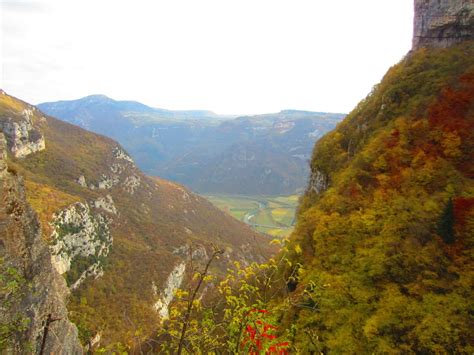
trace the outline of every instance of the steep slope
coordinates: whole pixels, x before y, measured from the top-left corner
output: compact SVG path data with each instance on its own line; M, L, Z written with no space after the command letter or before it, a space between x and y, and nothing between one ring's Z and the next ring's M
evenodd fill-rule
M0 308L0 353L55 353L82 354L82 350L78 337L77 329L68 319L66 304L69 291L64 280L52 266L50 251L42 239L37 217L26 201L22 179L13 171L7 167L7 150L5 137L0 133L0 211Z
M138 103L125 101L116 101L103 96L91 96L78 100L47 103L37 105L45 112L82 127L118 140L131 154L136 160L139 167L149 174L163 177L186 185L196 191L206 193L269 194L290 194L303 189L309 173L307 164L314 142L328 131L334 128L345 115L289 110L274 114L234 118L215 115L206 111L169 111L151 108Z
M291 271L300 270L298 283L289 284L291 303L290 310L282 316L284 325L293 331L293 345L302 353L470 353L474 351L473 328L474 230L474 43L468 41L455 45L457 39L447 45L436 43L429 46L449 48L417 48L398 64L390 69L382 81L347 117L334 131L326 135L316 144L311 162L311 181L299 208L296 228L289 243ZM414 1L427 5L415 18L423 18L439 5L440 1ZM444 33L451 38L456 31L456 17L448 17ZM466 0L464 10L470 11Z
M73 294L70 310L72 319L78 325L83 342L102 338L102 344L118 341L133 341L146 336L158 326L160 317L166 316L168 305L175 287L179 286L192 270L188 261L192 250L195 265L206 260L213 244L226 250L226 256L216 265L215 272L227 269L226 263L236 259L245 262L260 260L270 252L264 237L213 207L210 203L175 184L143 175L123 149L112 140L86 131L70 124L45 116L37 109L3 93L0 97L0 123L12 122L23 126L28 122L30 130L12 130L5 133L10 146L17 140L21 146L29 145L33 131L44 140L45 146L25 156L11 157L10 165L25 177L27 198L38 213L43 227L44 239L49 242L54 267L64 275Z

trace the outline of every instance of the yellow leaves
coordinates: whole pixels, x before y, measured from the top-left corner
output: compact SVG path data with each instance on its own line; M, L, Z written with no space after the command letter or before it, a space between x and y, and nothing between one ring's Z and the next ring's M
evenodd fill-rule
M365 227L369 228L375 225L377 221L374 211L370 210L367 210L365 211L359 215L361 221L365 226Z
M449 158L455 159L460 157L462 153L460 149L461 143L461 139L457 133L455 132L449 132L444 134L442 139L441 144L443 148L443 153Z
M178 299L182 299L188 296L189 294L189 292L185 290L181 289L177 289L175 292L175 297Z
M386 171L388 168L388 164L386 160L384 155L380 155L373 164L373 165L377 170L382 171Z
M300 254L302 253L302 249L300 245L298 244L296 244L294 248L294 249L296 253L296 254Z
M287 299L284 304L269 305L268 296L274 293L274 282L281 282L281 276L276 271L280 264L273 259L268 263L253 263L245 267L239 262L234 262L234 267L229 270L225 279L219 282L217 289L220 295L218 301L220 306L218 310L199 299L192 300L192 312L190 317L186 334L187 349L191 353L201 353L202 349L225 349L225 352L238 353L242 343L242 330L247 328L247 323L253 327L275 321L275 317L280 313L283 305L285 310L289 305ZM160 334L170 334L172 339L162 346L161 351L174 353L180 334L186 314L186 310L189 300L183 297L189 294L185 291L178 290L176 299L170 310L170 317ZM305 271L301 264L292 262L286 258L282 258L281 261L293 266L293 274L290 278L296 282ZM205 276L202 280L208 284L213 277ZM301 247L297 244L295 249L302 253ZM196 273L195 278L203 277L200 273ZM279 287L286 287L281 283Z
M434 201L431 199L429 199L425 201L423 205L423 208L426 212L435 214L439 213L440 209L439 205Z
M434 176L436 176L437 170L440 167L432 160L425 160L423 167L417 170L417 175L416 177L419 182L425 184L431 183L433 180Z
M424 151L420 150L415 156L412 161L411 166L414 168L419 168L423 166L425 164L426 160L426 155Z
M306 271L303 267L299 267L298 270L298 278L301 279L304 275Z
M371 317L366 323L363 328L364 333L366 337L371 338L377 335L378 333L378 322L377 317Z
M378 182L381 186L385 186L389 185L390 181L390 176L386 174L379 174L375 176Z
M175 307L171 307L170 311L169 312L171 318L178 318L176 317L180 316L180 311Z
M214 280L216 278L212 275L208 275L203 278L203 282L208 283Z
M277 238L276 239L272 239L270 242L270 245L282 245L282 240Z
M192 305L194 310L198 311L198 312L202 310L202 304L200 299L196 299L194 300Z

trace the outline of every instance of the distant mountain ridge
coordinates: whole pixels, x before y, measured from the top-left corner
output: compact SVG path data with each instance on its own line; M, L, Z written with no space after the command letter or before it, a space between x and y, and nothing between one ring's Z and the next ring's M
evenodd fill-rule
M170 110L152 107L136 101L130 100L115 100L105 95L99 94L94 94L75 100L64 100L53 102L47 102L36 105L41 109L46 108L53 116L53 113L60 113L66 115L71 120L80 119L82 110L105 110L115 112L130 112L152 114L155 119L186 119L191 118L195 119L208 118L223 118L228 116L220 116L213 112L208 110Z
M131 154L142 169L149 174L176 181L202 193L273 194L291 194L302 189L306 184L309 173L307 164L314 142L325 133L334 128L345 114L303 111L299 110L284 110L278 113L249 116L220 116L210 111L197 110L185 111L173 111L153 108L134 101L117 101L102 95L92 95L78 100L54 102L39 104L39 108L49 114L82 127L118 140Z

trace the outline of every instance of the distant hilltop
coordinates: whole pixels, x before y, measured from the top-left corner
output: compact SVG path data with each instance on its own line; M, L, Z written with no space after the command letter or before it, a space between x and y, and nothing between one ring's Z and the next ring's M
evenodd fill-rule
M136 101L126 100L115 100L103 94L94 94L75 100L67 100L41 103L37 105L40 109L45 111L54 116L56 115L56 111L61 112L65 109L76 112L84 109L85 108L95 107L97 109L118 112L139 112L145 114L152 114L164 119L184 119L223 118L229 118L226 116L220 116L213 112L208 110L170 110L159 108L151 107Z
M424 47L434 47L445 48L462 41L474 39L474 0L415 0L414 34L413 35L413 49Z

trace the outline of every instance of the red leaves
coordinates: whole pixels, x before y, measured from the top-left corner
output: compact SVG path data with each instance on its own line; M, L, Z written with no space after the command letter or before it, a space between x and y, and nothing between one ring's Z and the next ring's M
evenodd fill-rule
M432 135L437 144L438 154L454 163L461 172L466 176L471 178L474 177L474 167L472 163L474 159L474 116L473 112L474 106L474 73L469 73L460 77L456 84L443 90L437 100L428 110L428 119Z
M463 140L468 138L472 133L474 126L474 120L469 119L468 112L472 107L474 100L474 74L467 74L460 77L458 87L454 88L447 88L442 91L440 96L436 102L429 110L429 122L432 129L440 129L444 132L455 132L460 135Z
M465 227L467 219L469 215L474 213L474 198L470 197L457 197L454 201L454 214L456 223L456 227L463 228Z
M257 333L255 328L250 325L247 325L246 330L249 335L249 336L252 341L254 341Z
M391 133L389 138L385 143L385 144L387 148L391 148L395 147L398 143L400 135L400 133L398 129L394 129Z
M247 313L247 317L252 316L257 316L258 318L252 322L246 325L245 332L245 337L241 344L241 348L243 349L247 348L249 354L256 355L260 354L264 351L265 354L275 354L284 355L288 354L289 342L281 342L273 344L271 342L277 339L277 335L271 333L279 328L267 322L262 318L270 312L268 310L252 309Z
M284 355L289 354L288 350L289 344L289 342L281 342L274 345L270 346L267 353L270 354L275 354Z
M249 311L247 315L250 315L252 313L256 313L254 312L268 314L269 312L268 310L262 309L264 310L257 309L253 309Z

